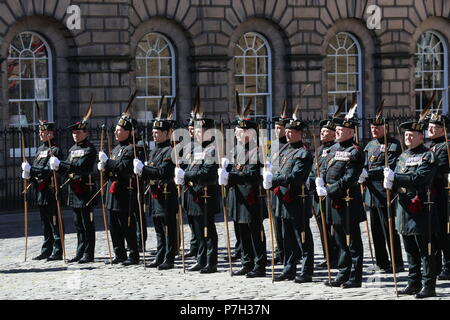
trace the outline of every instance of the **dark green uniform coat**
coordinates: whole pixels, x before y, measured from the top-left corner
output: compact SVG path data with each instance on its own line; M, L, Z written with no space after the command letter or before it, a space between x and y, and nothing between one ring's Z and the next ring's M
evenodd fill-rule
M69 150L68 158L60 163L58 172L67 175L65 176L71 180L67 183L68 187L68 198L67 205L73 208L86 208L86 203L90 200L92 188L89 185L89 176L93 173L93 169L97 158L97 152L94 145L86 139L85 140L72 146Z
M280 217L282 221L284 257L283 262L284 266L283 273L291 275L296 273L297 262L303 257L302 264L302 275L308 277L312 277L313 273L313 267L314 251L312 235L309 225L309 220L312 215L312 202L306 186L302 192L302 186L304 186L312 168L313 162L313 157L305 145L301 141L287 144L280 150L279 163L274 163L272 186L275 199L275 216ZM305 231L305 244L301 240L301 233ZM306 197L299 197L303 193Z
M266 240L262 223L264 218L267 217L267 209L264 197L259 194L264 195L261 185L261 176L260 171L262 166L258 158L258 148L249 149L249 143L244 146L238 145L236 149L236 158L233 162L227 169L229 171L228 186L228 195L227 199L230 218L235 222L235 231L239 234L241 258L241 263L247 270L264 271L267 263L266 246Z
M172 148L170 144L170 139L157 145L150 153L148 162L149 166L144 166L143 170L142 177L150 180L151 206L151 211L157 236L157 253L154 261L160 264L164 262L168 264L172 264L175 258L177 247L177 234L176 215L178 207L178 195L176 186L173 179L175 166L171 158ZM164 226L167 226L167 234L166 234Z
M51 144L52 148L50 153L49 143L47 142L41 145L36 152L36 157L31 167L30 174L30 181L34 184L36 195L36 203L39 207L44 236L44 242L41 249L41 253L45 256L58 256L62 255L62 249L60 235L58 225L59 225L57 213L56 201L51 182L53 175L49 165L49 160L52 154L60 160L63 156L61 150L56 146L54 140L51 140Z
M428 222L429 216L428 205L423 204L427 201L427 190L430 186L437 169L435 157L434 153L422 144L414 149L403 152L399 158L398 162L395 169L395 178L393 188L399 192L399 204L397 208L396 227L401 235L428 235ZM431 213L432 229L433 232L437 232L437 217L433 209Z
M321 166L321 176L324 180L327 192L327 211L334 229L334 238L339 251L338 266L339 272L335 280L343 283L349 281L360 283L362 282L363 248L359 225L366 217L363 208L362 196L360 191L360 187L357 182L364 166L364 154L360 146L354 144L353 139L336 143L331 148L326 161L326 165ZM348 194L352 199L349 203L349 209L347 209L347 203L344 199ZM346 240L346 234L350 234L351 244L347 247Z
M197 254L197 264L204 266L208 265L214 268L217 264L217 246L218 244L217 233L214 221L214 215L220 212L220 196L218 182L217 171L218 167L213 142L207 141L198 146L194 147L194 152L192 161L185 170L185 182L187 187L185 189L185 202L188 216L191 216L195 234L199 244L199 248ZM204 231L205 225L207 230L207 237L204 236ZM205 213L205 199L206 199L207 210ZM202 197L205 195L205 186L207 198Z
M133 148L130 139L121 142L112 150L110 159L107 160L105 167L105 173L108 178L106 198L106 205L108 210L110 210L110 231L116 257L123 260L127 258L124 241L126 239L130 252L130 258L135 259L139 259L139 255L136 235L137 231L135 213L137 201L136 194L136 180L133 171ZM130 187L130 178L131 180L131 190Z
M324 259L326 259L325 244L324 245L321 211L320 207L319 198L317 195L315 185L315 180L317 173L317 160L314 156L314 163L309 177L310 181L310 187L309 192L313 197L313 203L315 216L316 220L320 233L321 240L323 251ZM322 200L322 205L324 210L327 233L328 245L328 249L330 257L330 262L332 266L336 265L338 257L337 256L337 248L336 243L333 237L331 237L331 226L330 219L326 219L326 199ZM326 160L330 151L330 148L335 144L334 140L328 142L322 143L319 147L317 152L319 164L319 169L326 165Z
M430 237L433 249L435 246L435 237L428 231L431 227L431 233L438 232L437 217L434 210L429 210L427 203L427 190L430 186L437 169L435 157L434 153L427 148L422 144L411 150L407 150L400 155L395 171L393 189L397 189L399 193L397 210L396 225L398 232L402 235L405 249L408 259L408 283L414 286L418 286L423 285L433 290L436 282L436 269L435 258L430 258L427 248Z
M76 258L80 258L93 259L95 248L95 227L93 217L91 213L91 206L86 207L86 204L92 196L93 186L88 184L94 180L89 181L89 177L92 173L97 157L97 151L92 143L86 139L72 146L69 150L68 158L60 163L58 172L66 175L65 179L69 178L68 187L68 199L67 204L74 209L74 221L77 234L77 249Z
M439 249L436 257L437 263L436 270L438 275L442 271L450 275L450 238L447 232L448 210L448 190L446 189L448 185L447 177L449 173L449 166L447 148L447 143L444 136L431 141L428 146L435 154L436 157L437 171L432 183L431 190L433 197L435 214L438 216L440 229L437 237Z
M365 168L368 173L368 177L365 182L366 187L365 198L366 206L370 212L371 228L377 266L381 269L387 269L390 265L389 257L391 248L390 243L386 194L383 184L384 176L383 171L385 167L385 155L384 136L383 138L371 140L366 146L364 150L366 154ZM388 137L388 164L391 169L394 170L398 158L402 152L400 142L396 139ZM403 268L403 263L402 252L399 235L394 230L394 248L396 264L396 268ZM394 206L391 206L392 216L395 217ZM391 191L391 200L395 196Z

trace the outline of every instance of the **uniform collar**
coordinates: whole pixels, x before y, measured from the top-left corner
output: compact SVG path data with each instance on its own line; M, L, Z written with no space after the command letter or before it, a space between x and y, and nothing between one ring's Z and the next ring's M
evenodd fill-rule
M292 148L299 148L303 147L303 142L301 141L296 141L298 142L289 143L289 146Z
M342 147L351 147L349 146L353 145L353 138L351 138L345 141L339 142L339 145Z
M122 146L125 146L130 144L130 138L126 139L118 143Z
M44 142L44 146L49 147L50 147L50 145L51 143L51 146L55 146L54 139L49 140L51 141L46 141Z
M384 144L384 135L383 137L376 139L380 144ZM387 137L387 140L389 140L389 137Z
M155 145L159 148L162 148L170 145L170 139L167 139L167 140L161 143Z
M321 144L325 147L331 147L335 142L336 141L333 140L329 141L323 143Z
M411 153L418 153L422 152L424 148L425 148L423 143L413 149L409 149L407 150Z
M286 136L284 136L278 139L279 141L279 143L283 144L287 144L287 140Z
M88 140L88 138L87 138L82 141L75 144L78 146L82 146L86 144Z
M445 136L441 136L441 137L435 139L431 139L432 144L436 144L438 143L445 142L446 138L445 140Z

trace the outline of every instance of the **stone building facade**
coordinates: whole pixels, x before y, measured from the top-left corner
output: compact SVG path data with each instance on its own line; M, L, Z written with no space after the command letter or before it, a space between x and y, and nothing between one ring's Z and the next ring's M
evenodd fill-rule
M95 100L93 122L112 123L124 108L133 89L138 88L137 110L144 121L152 117L159 96L164 93L171 98L176 95L177 118L185 119L190 111L196 86L200 87L201 103L208 115L227 118L234 113L235 90L239 89L244 103L253 95L256 115L267 117L278 114L286 98L289 108L300 102L306 118L321 118L332 112L339 97L350 96L352 91L357 91L360 115L372 114L381 100L385 98L385 108L392 114L412 113L421 108L424 100L423 92L436 88L440 91L438 97L444 96L441 108L447 113L448 107L446 91L448 84L448 42L450 38L450 1L437 0L137 0L0 0L0 124L4 127L19 122L33 123L36 119L32 100L38 98L44 109L61 126L78 119L86 108L92 93ZM11 44L21 35L28 36L21 41L44 41L47 49L48 74L38 76L37 65L34 76L41 79L28 83L21 77L25 73L13 58L19 55L20 48L11 49ZM72 16L66 9L74 4L80 8L81 28L72 30L67 25ZM370 5L378 5L381 20L379 29L368 27L367 20L374 16L366 11ZM39 68L45 68L44 61L37 61ZM255 43L264 47L257 53ZM169 47L163 53L161 42ZM20 113L27 113L26 120ZM24 82L19 89L18 81Z

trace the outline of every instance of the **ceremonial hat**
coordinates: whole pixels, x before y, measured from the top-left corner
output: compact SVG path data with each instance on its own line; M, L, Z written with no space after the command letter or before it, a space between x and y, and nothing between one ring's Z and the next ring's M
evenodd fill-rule
M85 130L87 126L88 122L89 119L92 113L93 97L93 95L91 95L91 97L89 105L85 113L82 118L82 120L68 126L68 129L75 130Z

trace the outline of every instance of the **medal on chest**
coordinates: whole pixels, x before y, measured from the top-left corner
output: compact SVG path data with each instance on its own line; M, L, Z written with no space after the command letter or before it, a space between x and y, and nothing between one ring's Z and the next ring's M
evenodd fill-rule
M73 161L75 158L79 158L84 156L85 154L85 150L83 149L79 149L77 150L71 151L71 153L69 157L69 161Z
M349 161L351 153L350 152L342 151L337 151L335 154L335 158L334 156L335 161Z
M47 157L49 152L48 148L47 150L43 151L41 151L38 155L37 159L39 160Z

